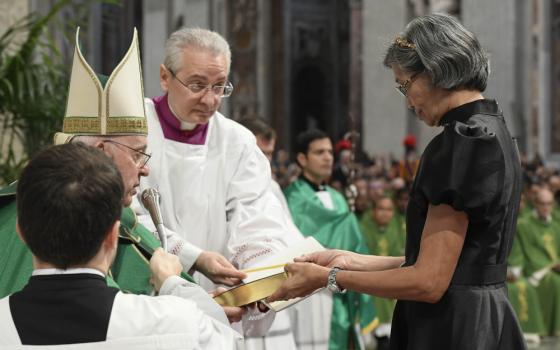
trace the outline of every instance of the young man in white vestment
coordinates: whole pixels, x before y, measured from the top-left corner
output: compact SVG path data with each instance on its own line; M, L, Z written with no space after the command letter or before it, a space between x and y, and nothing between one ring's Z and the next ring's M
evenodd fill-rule
M202 288L179 277L182 267L177 257L157 249L150 261L151 280L160 296L155 297L127 294L107 285L106 276L117 252L122 205L127 196L121 175L115 164L101 149L78 143L50 147L33 158L24 170L17 187L17 232L33 254L34 273L22 290L0 300L0 348L18 345L48 345L99 342L144 336L162 337L153 343L164 346L166 336L175 335L181 338L180 347L191 349L234 349L241 336L231 329L224 312Z
M165 95L146 100L146 112L148 120L148 150L152 155L152 170L149 176L141 180L141 188L154 187L160 190L164 224L192 244L204 250L218 252L237 268L246 269L256 266L264 259L278 253L301 238L289 231L281 205L270 189L271 176L269 163L256 144L255 137L246 129L218 112L222 100L232 93L233 87L228 80L231 58L229 44L218 34L209 30L184 28L173 33L167 41L164 63L160 67L160 83ZM241 321L247 349L295 349L287 313L261 312L256 308L250 308ZM214 289L216 285L198 273L193 276L208 290Z

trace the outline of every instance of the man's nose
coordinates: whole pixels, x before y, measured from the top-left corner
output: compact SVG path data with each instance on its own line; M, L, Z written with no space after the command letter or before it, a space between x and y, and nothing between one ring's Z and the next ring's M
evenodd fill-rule
M147 177L149 175L150 169L148 165L146 163L145 165L139 168L139 176L142 176Z
M217 102L215 101L220 98L220 97L215 94L211 89L206 89L200 99L200 102L205 105L208 106L215 106L213 105Z

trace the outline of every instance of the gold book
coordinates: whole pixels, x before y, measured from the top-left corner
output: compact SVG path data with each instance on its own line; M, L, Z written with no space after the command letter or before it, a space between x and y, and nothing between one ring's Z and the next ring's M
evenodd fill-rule
M233 287L227 291L214 297L215 302L223 306L242 306L259 301L263 302L266 306L275 311L280 311L296 303L305 298L295 298L290 300L267 303L264 300L278 289L287 278L284 268L284 264L292 262L295 257L314 252L326 249L312 237L308 237L300 241L286 250L279 254L263 261L261 265L244 271L248 276L241 284Z
M238 307L262 300L264 299L276 291L287 278L286 272L282 272L267 277L244 284L241 284L232 288L225 292L214 297L214 300L219 304L223 306L233 306Z

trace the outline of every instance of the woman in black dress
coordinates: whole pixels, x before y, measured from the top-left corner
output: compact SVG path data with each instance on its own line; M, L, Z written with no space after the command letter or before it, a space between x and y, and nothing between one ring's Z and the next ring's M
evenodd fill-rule
M389 47L383 63L393 71L399 90L419 118L430 126L442 126L442 132L433 139L424 151L411 192L407 213L407 239L405 257L366 256L343 251L331 250L302 257L285 267L289 278L269 300L286 299L307 294L325 285L333 291L348 289L377 296L399 299L392 320L391 349L526 349L517 319L507 298L506 277L506 263L514 235L521 190L521 169L516 145L506 127L506 122L494 100L485 100L481 93L485 90L489 71L488 59L475 36L450 16L434 14L414 19Z

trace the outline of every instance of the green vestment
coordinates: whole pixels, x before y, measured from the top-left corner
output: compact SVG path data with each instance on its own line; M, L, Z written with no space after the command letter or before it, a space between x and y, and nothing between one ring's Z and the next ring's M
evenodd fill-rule
M304 236L314 236L325 248L347 250L367 255L368 250L365 244L355 215L350 211L346 202L340 193L330 187L326 188L332 198L334 209L325 208L312 187L303 180L299 179L285 189L285 195L295 224ZM329 349L347 349L349 341L348 335L355 332L354 323L359 322L363 334L370 331L378 324L372 297L367 295L348 291L344 294L334 294L333 299L333 308L331 320L331 329L329 343Z
M507 284L509 300L516 313L522 329L524 333L529 333L542 335L546 334L541 308L536 288L530 284L525 276L521 275L513 282L508 281ZM521 247L521 243L516 234L508 260L508 266L511 268L519 268L523 269L525 261Z
M360 225L362 233L369 250L369 254L383 256L400 256L404 255L404 243L402 233L399 229L399 223L393 218L388 226L384 227L380 227L373 219L370 211L365 213L360 221ZM374 300L377 313L380 323L391 323L396 300L378 297L375 297Z
M401 250L398 252L394 254L397 256L404 256L405 252L406 240L406 214L402 213L401 213L397 210L394 211L393 221L397 228L398 236L399 237Z
M143 226L137 223L135 213L129 208L124 208L121 217L121 224L119 232L119 244L116 257L107 280L108 285L120 288L124 291L136 294L151 294L153 289L149 282L150 272L148 259L156 248L160 246L159 242L151 232ZM25 245L19 238L15 230L16 218L17 214L15 196L16 184L0 189L0 298L20 290L27 282L33 270L32 263L32 255ZM183 273L182 277L188 280L193 281L189 275Z
M527 215L518 221L516 238L519 242L524 258L524 273L532 281L539 271L546 271L552 266L559 263L558 254L560 251L560 227L559 223L553 220L547 222L538 218L533 215ZM560 274L550 270L538 281L537 289L546 331L548 335L560 335Z

